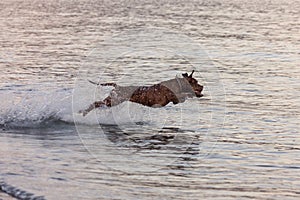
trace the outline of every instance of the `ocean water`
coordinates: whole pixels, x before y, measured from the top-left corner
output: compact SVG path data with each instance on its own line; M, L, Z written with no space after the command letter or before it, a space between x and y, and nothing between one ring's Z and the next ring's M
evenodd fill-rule
M1 0L0 5L0 112L0 199L16 198L21 199L171 199L300 199L300 138L299 134L300 98L300 46L299 1L267 0L246 2L238 0L184 1L168 1L164 0L148 1L36 0ZM93 85L88 80L99 82L114 82L120 85L149 85L170 79L192 70L196 71L194 76L204 87L202 98L193 98L176 105L170 104L162 108L149 108L129 102L125 102L113 108L98 109L83 117L78 112L96 100L105 98L112 88Z

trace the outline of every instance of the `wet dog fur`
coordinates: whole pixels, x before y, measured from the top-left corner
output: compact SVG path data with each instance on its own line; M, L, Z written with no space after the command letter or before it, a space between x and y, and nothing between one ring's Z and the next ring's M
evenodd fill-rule
M166 105L171 102L174 104L182 103L188 98L195 97L199 98L203 96L202 94L203 86L199 84L197 80L193 77L194 69L190 75L186 73L182 74L182 78L176 78L161 82L157 84L150 86L120 86L114 83L96 84L103 86L113 86L114 88L110 93L108 97L101 101L96 101L90 105L87 109L80 111L84 116L94 109L101 107L111 107L120 104L125 101L129 101L151 107L162 107Z

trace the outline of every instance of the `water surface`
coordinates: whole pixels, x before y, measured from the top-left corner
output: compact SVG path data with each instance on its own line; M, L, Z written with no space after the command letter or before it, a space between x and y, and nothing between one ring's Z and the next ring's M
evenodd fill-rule
M248 199L298 199L300 186L299 174L300 166L299 110L300 106L299 31L300 1L263 1L246 3L242 1L152 1L148 2L126 1L69 1L65 0L33 1L3 0L0 4L1 9L0 18L0 65L2 72L0 76L0 139L0 161L1 181L10 185L46 199ZM105 97L111 88L97 88L86 80L113 81L123 85L147 85L173 78L196 68L195 76L204 87L204 97L200 99L190 99L182 104L174 105L170 104L160 109L151 109L131 103L124 103L113 109L98 110L85 118L76 113L95 99Z

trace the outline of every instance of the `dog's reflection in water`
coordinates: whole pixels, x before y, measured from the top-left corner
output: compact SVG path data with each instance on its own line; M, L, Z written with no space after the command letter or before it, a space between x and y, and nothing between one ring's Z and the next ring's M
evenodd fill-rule
M154 150L168 150L183 154L188 154L193 155L197 154L199 149L198 147L200 143L198 138L194 136L190 136L191 130L183 130L179 128L175 127L165 127L157 131L141 133L141 129L133 130L122 130L119 126L115 125L100 125L107 139L112 142L116 146L124 148L128 148L137 152L147 150L145 151Z

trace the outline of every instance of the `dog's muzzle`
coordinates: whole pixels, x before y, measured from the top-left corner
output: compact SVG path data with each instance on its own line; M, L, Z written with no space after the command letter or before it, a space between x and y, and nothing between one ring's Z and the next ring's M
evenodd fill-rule
M199 90L195 91L196 98L197 96L198 98L203 96L204 95L200 92L202 91L197 91Z

